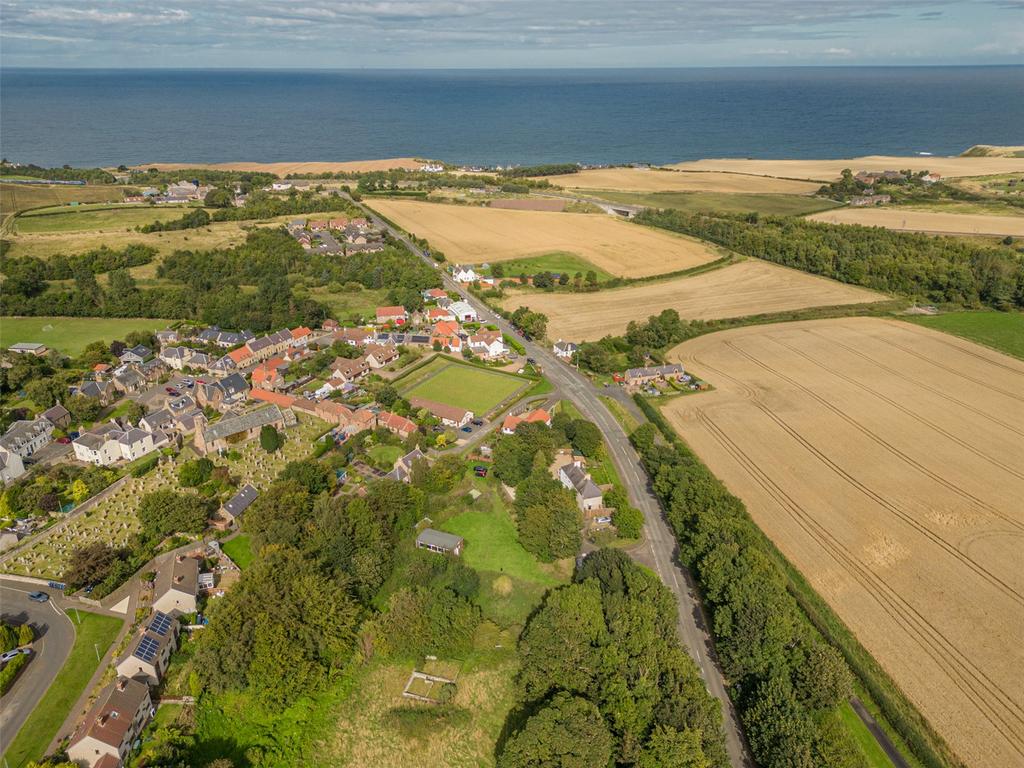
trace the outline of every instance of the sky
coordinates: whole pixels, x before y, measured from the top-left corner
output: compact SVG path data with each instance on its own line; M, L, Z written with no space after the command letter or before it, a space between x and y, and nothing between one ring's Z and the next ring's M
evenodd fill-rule
M1024 0L619 0L74 0L0 0L0 65L10 67L137 68L478 68L1024 64Z

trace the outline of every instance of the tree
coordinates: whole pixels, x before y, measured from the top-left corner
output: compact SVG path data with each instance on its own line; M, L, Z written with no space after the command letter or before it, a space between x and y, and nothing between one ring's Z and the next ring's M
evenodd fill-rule
M515 503L520 544L540 559L547 561L574 555L580 547L580 517L574 496L549 474L546 462L543 458L535 464L529 476L517 486Z
M126 553L109 545L99 542L95 542L77 547L72 552L62 579L70 587L74 589L103 581L110 573L114 566Z
M155 539L161 539L172 533L199 534L206 528L209 516L212 511L209 501L193 493L183 493L165 489L152 492L142 496L136 512L145 534Z
M92 494L86 482L80 478L76 478L71 484L68 494L75 505L80 504L89 498Z
M273 453L277 451L281 444L281 438L277 429L272 425L269 424L262 427L259 436L259 441L262 448L268 453Z
M391 384L383 384L377 391L375 395L376 401L386 408L391 408L395 403L399 399L400 395L396 388Z
M195 487L201 485L207 481L210 477L214 468L213 462L207 458L203 457L197 459L185 462L181 465L178 471L178 483L183 487Z
M73 395L63 403L71 415L74 422L79 423L95 421L99 416L103 409L103 407L99 399L90 397L83 395Z
M313 459L294 461L286 465L278 478L282 481L294 481L305 489L308 493L315 495L328 490L334 487L334 476L330 469L325 465Z
M848 666L838 650L822 642L816 642L805 651L806 657L794 670L793 678L795 693L804 706L813 710L831 710L851 697L853 690L853 678Z
M204 204L209 207L220 208L226 208L231 207L234 203L234 195L232 190L224 187L219 187L209 191L204 199Z
M621 487L617 486L604 494L604 500L606 505L613 508L612 522L621 537L633 539L638 538L641 534L644 521L643 513L629 503L627 494Z
M710 764L702 750L700 734L691 730L677 731L673 728L659 725L652 732L636 763L636 768L709 768Z
M596 707L589 701L563 692L557 694L538 711L528 718L522 729L512 735L505 744L497 761L498 768L536 768L540 766L595 767L610 765L612 754L612 738L605 723Z
M571 442L572 446L580 453L589 458L596 456L601 449L602 445L602 436L600 431L596 425L588 420L578 419L575 422L575 427Z

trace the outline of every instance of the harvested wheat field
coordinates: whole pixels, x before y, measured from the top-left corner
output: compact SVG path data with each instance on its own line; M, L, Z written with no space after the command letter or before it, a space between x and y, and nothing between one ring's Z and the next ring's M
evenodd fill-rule
M598 190L647 192L670 191L693 191L738 193L815 194L821 184L787 179L775 179L761 176L714 172L687 172L658 169L625 168L587 169L574 174L543 177L552 183L563 187Z
M797 179L833 180L839 178L843 169L848 168L855 172L862 170L927 170L948 177L975 176L1024 171L1024 158L1002 157L872 156L844 159L814 160L708 159L677 163L666 167L689 171L718 171Z
M267 172L283 177L289 174L311 174L349 172L356 173L397 169L418 170L424 163L411 157L372 160L333 162L274 162L270 163L248 162L204 163L152 163L142 164L133 167L140 169L156 168L160 170L182 170L192 168L200 168L229 171Z
M895 230L950 234L1012 236L1024 236L1024 216L970 214L923 211L900 208L842 208L807 216L812 220L835 224L858 224L868 226L877 226Z
M623 333L631 319L640 321L667 308L676 309L682 317L689 319L718 319L815 307L873 302L887 299L883 294L752 259L697 275L593 293L533 293L510 296L501 302L507 310L525 305L548 316L548 335L578 342L597 340L608 334L617 335Z
M397 200L373 200L372 207L411 233L427 239L433 247L443 251L449 262L474 264L484 262L496 262L547 254L557 251L573 253L611 274L626 277L642 277L678 271L713 261L722 257L717 248L697 240L633 224L605 215L513 210Z
M753 518L826 600L967 765L978 767L1024 765L1024 575L1021 565L1024 514L1024 363L964 340L895 320L847 318L742 328L708 335L680 345L669 355L711 381L717 390L671 401L664 414L715 473L746 503Z

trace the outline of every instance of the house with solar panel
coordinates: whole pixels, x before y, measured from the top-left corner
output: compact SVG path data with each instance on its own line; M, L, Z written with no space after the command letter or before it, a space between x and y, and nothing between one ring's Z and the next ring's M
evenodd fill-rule
M199 561L195 558L178 554L173 560L160 568L156 578L152 605L154 610L177 616L194 613L197 609L198 579L200 567Z
M103 689L84 719L73 732L67 751L69 759L79 765L84 765L90 768L117 768L128 755L154 711L148 686L141 681L120 677Z
M175 647L180 625L175 617L155 609L140 633L129 645L116 666L117 672L120 676L145 682L152 686L159 684L166 670Z

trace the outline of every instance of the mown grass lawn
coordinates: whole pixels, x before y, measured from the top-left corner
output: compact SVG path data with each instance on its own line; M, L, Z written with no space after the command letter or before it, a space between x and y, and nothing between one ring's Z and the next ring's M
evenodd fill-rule
M399 380L398 384L401 388L403 384L412 385L402 389L403 397L417 397L467 409L479 416L484 414L525 386L530 385L530 381L510 374L500 373L475 366L461 364L439 357L414 372L415 378L403 382Z
M906 318L917 324L959 336L993 348L1010 355L1024 359L1024 313L1018 312L977 311L979 312L957 312L944 314L915 316Z
M101 658L114 641L122 624L122 619L80 611L72 611L69 615L75 625L76 637L68 658L52 684L24 724L3 755L4 763L11 768L18 768L30 761L41 759L49 743L57 733L98 666L96 654L98 648ZM76 612L80 618L80 624L76 620Z
M242 533L228 541L224 542L221 546L225 554L243 571L250 566L255 556L252 550L251 537L247 534Z
M391 469L397 459L404 455L406 451L402 446L380 444L375 445L368 449L367 453L373 461L374 465L382 469Z
M585 277L588 271L594 271L600 281L611 279L611 275L579 256L569 252L558 251L529 258L516 259L500 262L504 277L511 278L517 277L522 274L533 275L537 273L546 271L559 274L567 273L572 278L578 271ZM484 270L488 274L493 274L493 265L491 270Z
M100 318L78 317L0 317L0 346L6 348L17 342L31 342L42 343L69 356L76 357L90 342L101 340L109 343L116 339L123 339L130 331L156 331L167 327L171 320L147 318Z

